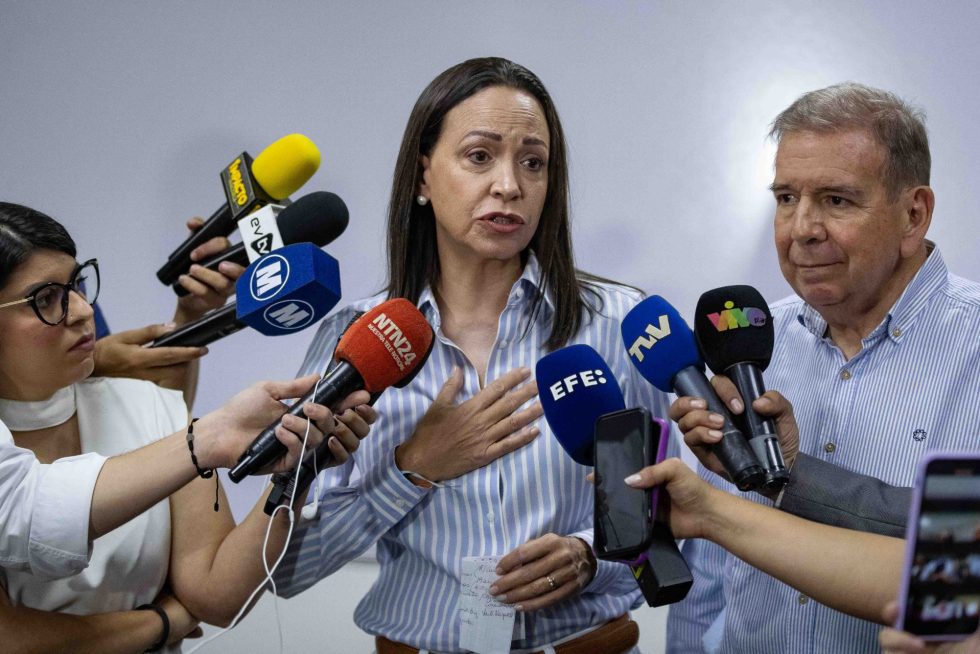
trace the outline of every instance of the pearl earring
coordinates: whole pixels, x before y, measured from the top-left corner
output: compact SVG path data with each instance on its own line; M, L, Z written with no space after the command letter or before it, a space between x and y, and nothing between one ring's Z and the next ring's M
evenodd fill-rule
M421 194L419 195L418 195L416 200L419 205L422 206L426 206L429 202L428 198Z

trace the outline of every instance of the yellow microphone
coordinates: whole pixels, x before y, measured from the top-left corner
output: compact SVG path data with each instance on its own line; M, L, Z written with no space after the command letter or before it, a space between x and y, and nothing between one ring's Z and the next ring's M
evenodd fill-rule
M226 236L235 230L238 219L270 203L282 201L303 186L319 168L321 157L319 150L309 138L301 134L290 134L279 139L268 146L253 159L247 152L243 152L222 169L220 176L227 201L216 211L168 257L167 261L157 272L158 280L167 285L175 283L180 275L186 273L192 264L190 253L198 246L217 236Z

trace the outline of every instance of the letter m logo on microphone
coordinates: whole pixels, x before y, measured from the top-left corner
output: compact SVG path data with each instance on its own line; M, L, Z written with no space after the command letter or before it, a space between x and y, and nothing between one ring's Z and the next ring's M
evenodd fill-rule
M649 350L660 340L664 339L671 334L668 317L666 314L659 317L659 325L648 324L645 328L646 337L642 335L637 337L628 349L629 355L635 358L638 362L642 362L644 358L644 350Z
M291 300L287 299L278 302L266 309L263 316L267 323L274 327L290 330L296 330L304 328L312 322L315 312L311 304L303 300Z
M269 255L262 264L253 271L250 281L250 290L254 300L261 301L273 298L284 288L289 277L289 263L285 258L279 255Z

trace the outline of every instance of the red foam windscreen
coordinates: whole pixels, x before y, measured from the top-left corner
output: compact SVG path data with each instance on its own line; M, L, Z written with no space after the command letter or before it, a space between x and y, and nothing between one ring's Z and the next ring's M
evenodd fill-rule
M412 303L402 297L387 301L368 311L350 326L340 340L336 349L335 358L349 363L359 372L365 383L364 388L372 393L380 392L411 374L424 360L434 338L433 330L424 317Z

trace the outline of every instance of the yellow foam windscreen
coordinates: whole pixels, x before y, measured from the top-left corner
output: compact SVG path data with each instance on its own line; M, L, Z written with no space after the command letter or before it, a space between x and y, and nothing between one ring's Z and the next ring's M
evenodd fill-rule
M317 146L307 137L301 134L290 134L279 139L265 148L253 161L251 171L254 180L274 199L284 199L303 186L317 170L320 164L321 156Z

